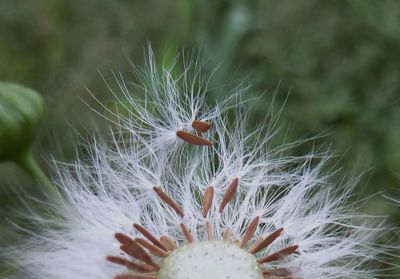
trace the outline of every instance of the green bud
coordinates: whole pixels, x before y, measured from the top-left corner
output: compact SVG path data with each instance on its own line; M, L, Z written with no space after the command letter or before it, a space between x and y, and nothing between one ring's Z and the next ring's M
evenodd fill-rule
M44 103L42 97L32 89L12 83L4 82L0 82L0 161L5 160L14 160L29 149L34 139L43 115L44 109Z

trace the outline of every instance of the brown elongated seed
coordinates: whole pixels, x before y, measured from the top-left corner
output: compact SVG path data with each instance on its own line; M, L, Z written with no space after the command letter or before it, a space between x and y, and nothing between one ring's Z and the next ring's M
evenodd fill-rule
M147 249L154 255L161 257L166 257L170 254L168 252L154 245L145 239L141 238L136 238L135 240L142 246Z
M179 129L176 133L177 137L178 137L186 142L190 144L197 145L209 146L213 145L213 142L196 135L180 130Z
M132 243L134 243L134 239L131 237L125 234L117 232L116 234L115 232L115 237L121 244L128 245Z
M134 270L140 272L146 272L157 271L158 269L157 267L150 265L142 263L133 262L122 257L116 256L107 256L107 260L113 263L117 264L122 265L131 270Z
M259 222L259 216L258 216L254 218L248 226L244 236L240 244L240 248L243 248L253 236L258 226Z
M263 275L271 275L283 277L284 276L291 276L292 274L292 273L289 269L285 268L276 268L272 269L264 269L263 271Z
M154 265L154 263L151 257L134 239L129 236L122 233L115 233L115 238L122 244L121 246L121 250L133 257L149 264Z
M233 198L237 190L239 179L238 178L234 178L228 187L228 188L221 202L219 209L219 213L223 213L222 212L225 207Z
M273 232L262 241L256 245L250 248L248 252L251 254L254 254L261 250L265 248L278 238L281 234L283 232L284 228L279 228Z
M161 187L154 186L153 189L155 192L160 198L162 200L172 208L176 213L182 217L184 217L184 213L183 211L174 200L163 191Z
M156 275L151 274L147 275L143 274L120 274L115 276L114 279L156 279Z
M138 224L133 224L134 228L137 230L151 242L155 245L162 249L166 250L166 249L160 241L151 233L143 227L142 226Z
M145 252L144 254L141 250L140 252L136 249L132 249L132 247L124 245L120 245L120 249L128 255L144 262L150 265L152 265L158 269L159 267L159 265L153 261L149 254L143 250Z
M146 263L154 266L159 267L158 264L155 263L150 255L135 241L129 244L122 244L120 247L121 250L132 257L133 257Z
M160 237L160 240L163 245L168 251L172 251L176 249L177 247L177 245L175 241L167 236L164 235Z
M227 227L224 234L224 241L230 241L231 233L231 228L229 227Z
M181 223L180 226L185 237L189 243L193 243L194 241L192 236L189 230L185 224L183 223Z
M203 205L203 216L204 218L207 216L212 204L214 193L214 189L212 186L208 186L205 191Z
M272 254L266 256L258 260L258 264L259 262L260 264L278 260L283 258L293 253L298 249L298 245L293 245L284 248Z
M213 235L211 223L208 221L206 222L207 234L209 242L211 240L213 240Z
M206 132L212 127L212 123L205 121L194 120L192 123L192 127L198 131L201 132Z
M257 239L250 247L248 250L249 251L251 251L261 243L264 239L261 235L257 238Z

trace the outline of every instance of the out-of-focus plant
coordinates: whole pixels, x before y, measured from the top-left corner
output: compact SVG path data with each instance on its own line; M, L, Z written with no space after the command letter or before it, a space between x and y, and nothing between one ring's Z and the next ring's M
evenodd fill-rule
M55 188L41 169L34 158L31 149L31 147L44 114L44 103L42 97L35 91L31 89L14 83L0 82L0 161L13 161L38 181L41 186L45 188L48 193L54 192Z

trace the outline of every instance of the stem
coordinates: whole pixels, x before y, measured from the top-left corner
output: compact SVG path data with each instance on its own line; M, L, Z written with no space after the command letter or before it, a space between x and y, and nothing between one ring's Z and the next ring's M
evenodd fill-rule
M53 195L58 195L55 185L51 182L47 176L43 171L37 162L34 158L32 153L30 149L17 156L14 161L22 168L42 186L48 194Z

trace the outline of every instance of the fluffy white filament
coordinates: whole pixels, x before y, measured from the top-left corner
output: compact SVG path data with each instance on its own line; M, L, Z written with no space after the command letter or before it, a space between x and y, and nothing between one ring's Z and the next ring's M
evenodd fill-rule
M118 124L112 135L112 144L91 143L89 157L71 164L58 164L58 186L64 197L63 201L51 204L54 215L50 217L33 214L30 218L37 229L32 230L30 238L22 245L8 250L10 257L20 270L19 278L48 279L110 279L118 273L124 272L124 268L106 261L106 255L120 255L118 242L114 238L114 232L122 232L136 236L140 236L132 225L138 222L158 237L165 234L184 244L185 240L179 225L183 220L155 194L151 187L159 186L179 204L185 213L184 220L196 241L206 240L205 221L202 212L202 196L207 186L212 185L216 191L208 219L212 223L215 238L222 239L225 227L231 227L233 240L243 236L246 225L256 216L260 216L260 223L253 239L264 236L279 228L284 227L283 235L259 255L263 256L291 244L298 244L300 252L270 265L289 268L294 271L294 278L374 278L376 273L370 265L384 249L373 244L377 236L384 230L374 217L361 215L347 203L354 183L343 185L331 184L329 177L321 170L329 156L322 154L308 154L302 157L282 157L281 152L287 146L271 149L268 142L273 134L263 127L249 133L246 128L246 112L240 103L231 111L235 117L234 124L228 124L226 116L227 101L212 108L207 107L205 101L205 86L197 83L197 77L189 79L190 68L186 68L178 75L168 68L158 70L151 54L147 67L144 71L134 68L140 73L141 83L134 87L142 92L141 96L120 79L119 84L124 97L119 97L120 105L126 109L125 113L115 113L113 122ZM213 128L201 135L214 141L214 146L191 146L176 136L176 130L195 131L191 126L192 120L204 120L212 122ZM234 178L239 178L239 187L235 197L220 214L218 210L220 202L229 184Z

